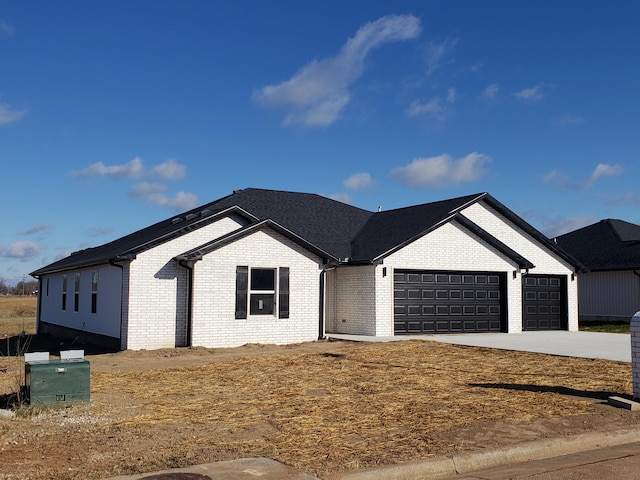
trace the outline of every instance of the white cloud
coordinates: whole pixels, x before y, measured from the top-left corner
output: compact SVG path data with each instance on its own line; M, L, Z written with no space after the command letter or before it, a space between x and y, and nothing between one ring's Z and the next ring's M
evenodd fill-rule
M32 235L38 233L45 233L51 230L52 226L48 223L40 223L28 228L20 230L16 233L19 235Z
M117 180L126 180L131 181L144 179L169 180L180 180L186 176L186 166L179 163L174 159L170 159L149 169L144 164L140 157L136 157L126 164L107 166L100 162L95 163L83 170L71 172L73 176L86 178L97 176L102 176ZM174 210L187 210L197 206L197 196L191 193L179 192L172 199L166 195L167 187L164 183L143 182L132 185L128 196L135 198L141 198L153 205L162 206Z
M171 180L178 180L184 178L186 173L186 166L178 163L175 159L170 159L163 163L153 168L153 173L160 178Z
M135 185L131 189L129 193L131 197L144 199L148 203L152 205L165 207L177 211L189 210L198 206L198 197L194 194L183 192L179 192L172 198L166 195L167 186L163 184L143 182Z
M544 183L550 184L557 188L563 188L568 184L568 180L565 174L561 173L558 169L554 169L541 177Z
M540 84L533 87L523 89L513 95L518 99L524 101L533 102L537 102L541 101L544 97L543 84Z
M15 110L6 105L0 104L0 126L4 125L8 125L12 123L16 122L22 119L26 115L27 111L25 110Z
M364 190L374 185L375 183L370 174L366 172L360 172L352 175L343 182L344 187L350 189L357 191Z
M458 41L457 39L446 39L440 43L435 43L431 42L427 45L426 50L427 70L427 74L430 75L442 66L443 60L455 47Z
M497 99L500 89L499 84L495 83L489 85L483 90L481 94L481 98L485 100L494 101Z
M144 173L144 168L142 160L138 157L136 157L129 162L121 165L105 166L103 162L99 161L80 171L71 172L74 176L87 177L100 176L104 176L116 179L133 179L142 177Z
M448 154L427 158L417 158L405 167L394 168L390 173L391 178L399 180L409 186L418 188L433 187L445 187L449 185L474 182L480 179L486 172L486 164L491 163L491 158L483 154L473 152L460 159L454 159Z
M634 206L640 206L640 195L635 192L627 192L618 197L607 201L607 206L629 205Z
M568 178L567 175L555 169L542 177L543 181L550 184L559 189L584 190L593 187L598 180L605 177L616 176L620 175L624 172L624 168L620 165L598 164L591 174L588 179L580 183L571 183Z
M594 215L581 215L583 216L567 217L558 217L553 219L547 220L539 230L548 237L551 238L567 233L594 223L598 220Z
M620 165L598 164L590 176L588 180L584 183L582 188L589 188L593 186L600 178L612 176L617 176L622 174L624 170L622 166Z
M434 97L423 103L419 100L414 100L409 106L406 113L409 117L420 116L427 116L439 122L443 122L447 120L452 113L452 106L455 102L457 93L455 88L449 88L447 91L447 95L444 99L440 96Z
M35 243L26 241L20 241L10 245L4 245L0 244L0 257L21 259L26 261L27 260L38 256L40 252L39 248Z
M117 180L134 180L142 178L157 178L167 180L178 180L184 178L186 173L186 166L178 163L175 159L170 159L148 170L140 157L136 157L124 164L107 166L101 161L97 162L82 170L72 172L72 175L85 178L97 176L102 176L111 178Z
M275 85L268 85L253 93L254 101L264 107L285 109L286 113L284 125L299 124L307 126L326 126L336 121L352 97L348 89L364 72L366 58L372 50L384 44L412 39L420 34L420 20L416 17L408 15L402 16L389 15L364 25L345 44L336 56L320 60L314 60L302 68L290 79Z

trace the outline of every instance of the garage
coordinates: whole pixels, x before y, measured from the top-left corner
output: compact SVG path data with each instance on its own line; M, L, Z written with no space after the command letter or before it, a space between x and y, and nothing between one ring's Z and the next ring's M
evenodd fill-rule
M477 332L495 332L506 331L506 313L505 274L497 272L470 272L395 270L394 275L394 334L468 333Z
M524 276L522 281L523 295L523 330L529 331L544 330L567 330L567 281L565 276L533 275L529 274Z

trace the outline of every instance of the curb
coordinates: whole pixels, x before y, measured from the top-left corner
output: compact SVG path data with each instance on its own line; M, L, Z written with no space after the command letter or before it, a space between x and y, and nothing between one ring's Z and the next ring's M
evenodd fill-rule
M435 479L469 473L480 470L512 464L535 460L540 460L592 450L605 447L612 447L631 443L640 442L640 429L625 429L608 432L587 433L565 437L534 441L484 452L461 454L450 457L429 459L365 470L346 472L329 476L326 480L418 480Z

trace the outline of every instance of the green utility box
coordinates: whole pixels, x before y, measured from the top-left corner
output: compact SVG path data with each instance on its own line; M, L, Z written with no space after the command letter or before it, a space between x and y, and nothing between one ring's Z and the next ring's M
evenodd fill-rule
M44 404L78 402L90 402L90 362L83 359L67 359L65 360L52 360L34 361L25 363L25 385L30 404Z

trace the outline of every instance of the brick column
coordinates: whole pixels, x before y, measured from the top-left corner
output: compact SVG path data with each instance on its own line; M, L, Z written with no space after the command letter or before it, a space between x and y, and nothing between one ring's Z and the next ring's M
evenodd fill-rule
M633 387L633 396L635 401L640 400L640 311L635 313L630 322L631 344L632 375Z

